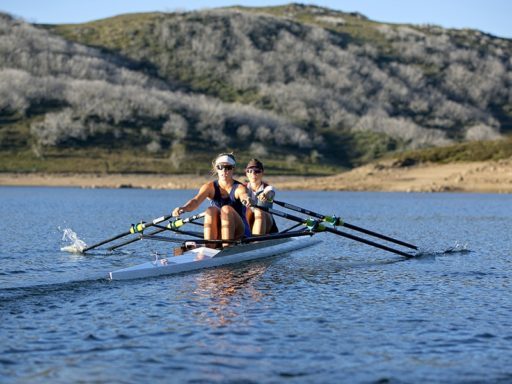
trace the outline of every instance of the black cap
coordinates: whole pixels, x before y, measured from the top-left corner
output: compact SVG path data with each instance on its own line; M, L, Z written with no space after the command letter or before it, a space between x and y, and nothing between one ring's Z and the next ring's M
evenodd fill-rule
M263 164L257 159L251 159L248 163L246 167L246 169L255 168L259 169L264 170Z

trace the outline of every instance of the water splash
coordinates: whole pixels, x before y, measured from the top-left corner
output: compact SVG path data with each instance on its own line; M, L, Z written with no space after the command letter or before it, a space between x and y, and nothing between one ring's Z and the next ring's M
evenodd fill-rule
M63 230L62 241L70 241L70 244L61 248L61 251L73 253L82 253L87 246L85 242L78 238L78 236L71 228L67 228Z
M472 252L468 247L468 243L463 243L455 242L454 246L451 246L445 249L435 249L423 248L418 251L413 257L420 257L437 256L455 254L464 254Z
M468 247L467 243L463 243L456 242L454 246L452 247L447 248L443 253L446 254L457 253L461 253L463 254L471 252L471 251Z

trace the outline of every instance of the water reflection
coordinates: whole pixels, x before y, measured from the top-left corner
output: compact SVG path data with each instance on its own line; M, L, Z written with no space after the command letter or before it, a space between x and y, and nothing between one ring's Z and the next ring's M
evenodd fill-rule
M236 268L237 267L218 268L197 275L197 286L194 292L200 299L208 303L208 311L197 314L200 320L207 322L209 325L217 327L224 326L236 322L243 321L242 302L245 307L248 301L253 302L259 302L264 294L256 288L256 284L267 270L271 262L261 262L259 263L250 263L245 266Z

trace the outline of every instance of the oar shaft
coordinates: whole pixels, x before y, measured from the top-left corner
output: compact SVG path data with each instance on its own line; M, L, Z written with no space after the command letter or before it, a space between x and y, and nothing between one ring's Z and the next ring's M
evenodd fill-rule
M303 224L306 222L303 218L293 215L280 211L276 210L272 208L262 207L257 207L260 209L268 212L274 215L279 216L286 219L298 222Z
M254 242L271 240L278 239L293 238L295 237L310 236L310 237L314 235L314 232L309 231L305 230L299 230L301 231L296 231L283 233L279 233L271 234L260 236L253 236L241 239L240 243L249 243Z
M119 248L133 243L137 241L140 241L141 239L142 238L138 237L127 241L108 248L108 251L112 251ZM162 232L166 230L167 229L159 229L150 233L149 235L154 235Z
M391 242L416 250L418 250L418 247L414 245L391 237L362 228L348 223L344 223L343 226L349 229L351 229L363 233Z
M93 249L105 244L116 240L131 234L131 232L129 231L123 233L108 239L102 241L90 246L86 247L82 250L82 253L84 253L89 250Z
M163 231L170 231L172 232L199 238L204 238L203 233L197 232L187 231L183 231L183 230L166 227L158 225L155 226L158 228L159 228Z
M168 242L180 242L177 240L181 240L181 242L194 242L198 244L211 243L222 243L237 244L237 245L263 241L275 240L282 239L307 236L311 237L316 233L306 230L301 230L285 233L279 233L271 234L260 236L253 236L236 240L220 239L210 239L212 240L204 239L180 239L160 236L156 236L151 234L146 235L142 234L140 239L144 239Z
M390 237L367 229L345 222L341 222L340 224L345 227L349 229L357 231L387 241L410 248L418 251L418 247L412 244ZM285 208L305 214L314 217L324 220L327 216L311 211L307 209L290 204L285 202L279 201L274 200L274 204L275 203Z
M93 249L105 244L116 240L131 234L134 233L131 231L127 231L113 237L90 246L86 247L82 250L82 254L89 250ZM173 216L169 215L168 216L164 216L157 218L150 222L146 223L143 224L144 229L148 228L167 220L171 218Z
M157 222L153 222L151 226L157 227L158 229L148 234L151 236L169 230L176 232L181 233L192 236L199 237L203 237L193 232L180 231L176 229L160 226ZM198 224L193 221L204 217L204 213L201 213L184 219L180 219L180 227L186 223ZM109 251L112 251L126 245L128 245L137 241L142 240L142 237L138 237L130 240L120 244L108 248Z
M314 217L319 218L324 220L325 216L315 212L306 209L301 207L295 206L295 205L280 201L273 200L273 202L285 208L305 214Z
M323 230L332 233L366 244L390 252L409 258L413 256L402 251L380 244L374 242L354 235L343 232L333 228L328 227L324 227ZM293 221L300 222L306 225L306 221L302 218L283 212L270 208L261 207L260 209L265 210L274 215L282 217Z
M141 235L142 239L159 241L175 243L180 243L193 242L198 244L211 243L239 243L239 240L216 240L194 239L189 239L191 240L176 238L169 237L150 235Z
M180 243L184 242L184 240L180 238L176 238L164 236L152 235L146 235L142 234L140 237L144 240L151 240L167 242L174 243Z
M403 256L407 258L413 257L413 256L405 252L371 241L348 233L342 232L333 228L325 227L324 230L328 232L336 234L353 240L387 251L393 253Z

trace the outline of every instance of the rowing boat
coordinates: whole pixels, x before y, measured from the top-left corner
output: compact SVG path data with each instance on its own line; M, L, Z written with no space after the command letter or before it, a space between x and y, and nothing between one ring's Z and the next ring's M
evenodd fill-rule
M333 234L408 258L416 255L337 229L341 227L354 231L411 249L418 251L419 249L416 245L367 229L346 222L335 215L329 216L287 203L274 200L275 204L309 217L296 216L289 213L274 209L270 206L257 206L257 208L268 212L273 215L297 223L290 228L278 233L259 236L252 236L236 240L220 239L214 240L210 239L205 240L202 233L190 231L184 231L180 228L187 223L203 225L194 221L204 218L205 212L190 217L171 219L167 225L161 225L172 217L164 215L149 222L142 221L138 224L132 224L129 230L87 247L84 242L62 249L67 251L83 253L131 235L136 235L128 240L109 247L109 252L139 240L154 240L165 242L182 243L181 247L176 249L180 255L171 257L158 259L109 272L108 277L113 280L124 280L167 275L226 265L278 255L317 245L321 240L312 239L313 235L320 232ZM195 238L188 241L180 238L158 235L163 233L168 234L170 232ZM220 249L215 249L204 246L209 245L224 246ZM144 231L151 227L157 228L148 233ZM301 226L302 230L291 230Z
M163 258L110 272L108 277L112 280L123 280L162 276L237 263L278 255L306 248L318 244L321 240L313 239L309 237L299 237L285 238L235 245L221 250L204 247L204 246L188 250L181 255L167 258Z

